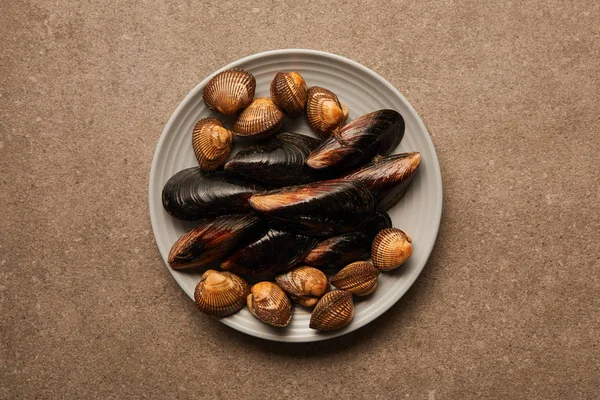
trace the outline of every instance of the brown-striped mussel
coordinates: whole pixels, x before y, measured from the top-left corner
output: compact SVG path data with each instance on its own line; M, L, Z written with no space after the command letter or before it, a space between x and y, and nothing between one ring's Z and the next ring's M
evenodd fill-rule
M233 138L233 132L225 128L221 122L215 118L204 118L197 122L193 130L192 139L192 146L196 157L199 163L201 169L211 171L216 169L225 162L231 150Z
M309 307L315 306L318 301L329 289L329 283L326 275L321 271L315 268L306 266L301 266L283 274L277 276L276 281L283 290L296 302L304 306Z
M204 101L209 108L227 115L232 115L248 106L252 101L254 97L256 86L256 81L253 75L247 71L240 69L231 69L222 72L213 77L206 85L203 92L203 97Z
M270 98L257 98L246 108L241 112L233 126L233 130L236 135L244 137L251 137L257 139L262 139L275 134L281 129L283 122L283 114Z
M364 183L371 191L374 195L377 202L377 207L387 210L394 206L403 196L406 192L416 173L421 161L421 156L419 152L409 152L383 157L377 156L368 164L359 169L344 175L342 179L359 180Z
M309 328L321 331L329 331L339 329L349 324L352 320L354 316L354 305L352 295L350 292L343 290L334 290L325 294L319 301L315 307L309 323Z
M380 271L370 263L365 261L358 261L348 265L339 271L331 280L332 285L339 289L345 290L357 296L365 296L370 294L376 289L378 276Z
M270 228L267 227L242 244L239 249L234 252L222 262L221 268L238 274L252 280L271 279L276 275L292 267L302 260L305 256L315 245L317 241L315 238Z
M306 256L303 262L309 265L323 269L336 271L340 268L356 261L368 259L371 253L371 246L374 236L381 230L392 226L391 220L388 214L382 211L377 211L376 215L364 227L357 231L349 232L334 236L326 239L318 243Z
M276 221L284 222L287 229L313 236L328 236L354 230L372 218L375 214L374 198L365 185L358 181L336 180L331 180L284 188L262 194L253 195L250 199L251 206L260 213Z
M412 238L402 230L395 228L387 228L378 233L372 243L372 256L373 264L382 271L389 271L397 268L406 262L412 254L413 249L412 242Z
M252 180L275 186L292 185L306 183L316 180L316 173L305 165L308 154L320 144L320 140L301 134L283 132L276 136L242 149L230 160L225 165L225 170L238 174Z
M352 168L356 168L371 160L377 155L386 155L398 146L403 137L405 126L403 118L397 111L386 109L370 113L357 118L341 128L333 135L327 139L316 149L310 154L307 160L307 165L316 170L324 172L345 172Z
M229 175L224 171L205 172L198 167L192 167L178 172L169 179L162 190L162 201L164 209L173 217L183 220L196 220L212 216L247 211L250 207L248 201L251 195L263 190L260 186L246 181L239 177Z
M270 85L270 92L273 102L287 115L292 118L300 116L307 102L307 86L302 76L296 72L278 72L275 76Z
M318 86L314 86L309 88L307 92L308 96L306 107L307 119L313 131L323 138L327 138L340 126L345 122L348 116L348 109L341 103L336 95L327 89Z
M247 297L247 305L251 313L261 321L269 325L276 327L286 327L289 323L292 317L292 305L289 299L283 290L275 283L267 281L263 281L252 286L250 294Z
M216 267L235 248L237 244L249 235L252 230L259 222L259 218L254 214L235 214L233 215L225 215L201 221L199 225L181 236L172 246L168 258L168 262L172 269L187 269L201 267Z
M199 309L204 313L217 317L221 317L235 313L245 305L250 288L246 281L236 275L229 272L218 271L210 269L205 271L195 289L194 298Z

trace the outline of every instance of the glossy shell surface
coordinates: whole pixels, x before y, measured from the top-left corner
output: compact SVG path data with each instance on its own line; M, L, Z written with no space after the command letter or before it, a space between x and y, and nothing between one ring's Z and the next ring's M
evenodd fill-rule
M257 139L262 139L278 133L282 126L283 122L283 114L270 98L257 98L246 108L242 111L233 126L233 130L237 136L250 137Z
M249 105L252 101L254 97L256 86L256 81L253 75L247 71L240 69L228 69L217 74L208 81L203 91L203 98L206 105L213 110L228 115L234 114Z
M422 158L419 170L404 198L388 212L395 224L411 234L415 245L412 256L399 272L381 273L377 290L365 301L356 302L354 320L343 329L325 334L309 329L310 310L297 306L293 318L286 329L270 328L250 314L247 308L219 320L234 329L269 340L292 342L318 341L345 334L367 324L392 306L411 286L423 268L434 244L441 216L442 196L441 176L435 152L425 127L410 104L397 90L380 76L357 63L342 57L317 51L289 49L256 54L227 65L223 69L238 67L252 72L257 81L256 97L270 97L269 84L278 71L298 71L309 84L326 87L336 93L350 111L349 121L374 110L389 108L398 110L406 121L406 133L401 143L392 153L420 151ZM190 141L190 133L198 119L219 115L208 110L202 99L202 90L212 74L195 88L177 108L164 130L156 149L149 181L149 209L156 242L165 263L172 244L195 225L171 218L163 209L161 202L161 190L168 179L180 170L197 165ZM177 271L167 268L176 281L191 298L201 274L194 271ZM314 136L304 117L286 121L286 130ZM234 138L232 155L246 145ZM372 331L372 337L377 340L380 332Z
M195 126L192 135L192 146L201 169L211 171L216 169L225 162L231 150L233 138L233 132L225 128L221 122L215 118L203 118Z
M287 115L293 119L301 115L307 102L307 86L302 76L296 72L278 72L273 79L270 85L270 92L273 102Z

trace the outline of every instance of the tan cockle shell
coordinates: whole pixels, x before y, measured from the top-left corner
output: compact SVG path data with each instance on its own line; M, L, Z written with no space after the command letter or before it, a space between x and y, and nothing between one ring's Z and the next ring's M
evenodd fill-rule
M236 312L243 307L250 288L246 281L234 274L229 272L209 269L203 274L199 283L197 284L194 295L195 301L199 309L204 313L217 317L222 317Z
M327 331L339 329L350 323L354 316L354 306L351 292L340 290L334 290L325 294L318 302L311 316L309 327L316 330L323 331Z
M307 116L309 124L315 133L324 138L329 137L335 129L341 126L346 120L348 116L348 109L341 103L336 95L327 89L313 85L307 92L308 97L306 107Z
M290 301L282 289L276 284L272 282L264 281L256 284L251 288L251 292L247 297L247 304L250 311L253 315L265 323L275 327L284 327L288 325L292 316L292 306Z
M348 265L338 272L331 280L332 285L339 289L346 290L357 296L365 296L372 293L376 289L379 270L370 263L365 261L358 261Z
M276 277L276 281L279 285L293 300L302 305L307 307L311 307L315 306L321 296L329 290L329 283L326 275L321 271L315 268L306 266L301 266Z
M204 118L197 122L194 128L192 136L192 146L196 157L201 168L208 171L214 170L224 163L230 153L233 139L233 133L224 127L222 123L217 118Z
M219 73L208 82L203 91L203 99L209 108L227 115L232 115L249 105L252 101L254 97L256 86L256 81L253 75L247 71L240 69L231 69Z
M270 87L271 98L276 105L287 115L292 118L300 116L305 107L307 100L307 89L305 81L299 73L295 72L278 72L272 81Z
M233 127L234 133L239 136L247 136L259 139L268 137L276 133L281 129L283 122L283 114L270 98L257 98L240 114Z
M376 236L372 244L372 250L371 252L373 263L380 271L389 271L397 268L406 262L410 257L413 251L412 238L402 230L395 228L387 228L380 231Z

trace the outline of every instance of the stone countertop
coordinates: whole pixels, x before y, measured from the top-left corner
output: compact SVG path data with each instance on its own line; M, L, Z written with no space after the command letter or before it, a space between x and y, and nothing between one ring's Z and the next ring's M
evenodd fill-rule
M289 3L260 0L240 5L231 1L147 0L138 2L25 0L4 3L0 15L0 221L0 398L279 398L315 395L348 399L365 397L386 399L595 398L600 390L600 188L600 3L594 0L507 2L459 1L404 1L378 5L356 1ZM243 56L275 48L311 48L337 53L370 67L396 86L420 113L436 146L444 181L444 212L437 244L425 270L411 290L391 310L366 327L341 338L320 343L295 345L266 342L237 332L202 315L180 289L163 264L153 240L147 206L147 186L152 155L164 125L179 102L202 79L216 69Z

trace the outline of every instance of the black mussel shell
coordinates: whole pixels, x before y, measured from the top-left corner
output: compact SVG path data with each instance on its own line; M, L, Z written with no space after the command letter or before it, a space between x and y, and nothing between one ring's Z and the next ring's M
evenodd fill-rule
M260 186L250 183L239 177L232 176L224 171L206 172L197 167L193 167L178 172L169 179L163 188L162 195L163 206L170 215L180 220L195 220L218 215L242 212L251 209L247 201L253 194L263 190Z
M252 280L271 279L276 275L292 267L302 260L305 256L317 243L317 239L306 236L274 229L268 229L248 242L233 253L221 264L221 268L240 275Z
M312 169L324 172L344 172L357 167L369 161L376 155L385 155L397 147L404 135L405 126L403 118L397 111L386 109L367 114L357 118L344 126L325 141L308 156L307 165Z
M304 165L308 154L320 144L320 140L301 134L284 132L275 137L240 150L225 166L225 170L239 174L247 178L275 186L294 185L315 181L317 173Z
M421 160L421 156L419 152L412 152L383 157L377 157L369 164L344 176L343 179L359 180L367 186L375 196L378 207L387 210L394 206L406 192L415 175Z
M365 232L349 232L326 239L318 243L304 258L303 263L318 268L330 270L336 270L356 261L369 259L371 246L368 236Z
M297 186L288 187L262 194L253 195L249 200L252 208L276 221L283 221L286 229L311 236L329 236L355 230L373 217L375 213L375 205L373 196L366 186L359 181L339 180L328 180Z
M168 263L174 269L187 269L201 267L215 267L242 241L247 237L260 220L255 213L245 214L225 215L201 221L200 225L184 234L173 244L168 257Z
M314 267L330 270L337 270L353 262L368 259L370 255L372 242L376 234L381 230L392 226L392 222L388 214L381 211L377 211L376 215L370 220L366 224L360 231L350 232L335 236L324 240L318 243L306 256L303 262Z

